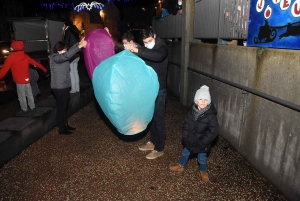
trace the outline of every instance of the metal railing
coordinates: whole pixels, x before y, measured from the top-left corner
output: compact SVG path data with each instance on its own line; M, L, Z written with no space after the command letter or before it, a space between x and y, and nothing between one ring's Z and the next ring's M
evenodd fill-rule
M234 87L250 93L265 99L281 105L285 107L289 108L298 112L300 112L300 105L295 104L284 100L267 94L242 85L226 80L210 74L206 73L202 71L197 70L190 68L188 68L188 70L205 76L210 78L221 82ZM176 65L178 64L173 64Z

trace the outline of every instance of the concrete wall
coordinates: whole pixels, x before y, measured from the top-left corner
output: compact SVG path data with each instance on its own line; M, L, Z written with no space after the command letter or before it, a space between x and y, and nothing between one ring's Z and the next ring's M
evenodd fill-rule
M291 200L300 200L300 113L296 111L255 95L242 91L242 90L191 71L189 71L188 78L188 106L192 105L194 95L197 89L204 84L208 85L210 88L212 99L216 106L218 111L218 117L221 128L220 135L224 138L255 167L258 171ZM258 48L238 46L233 46L215 45L200 43L191 43L190 50L190 55L189 68L207 73L218 77L287 101L295 104L300 105L299 92L300 94L300 71L299 69L300 57L299 51L278 49ZM179 94L179 81L175 77L180 78L180 66L174 65L176 58L180 58L180 48L173 44L168 43L170 50L170 61L173 63L169 65L168 88L176 94Z
M180 93L180 75L181 67L180 69L181 61L181 42L168 42L169 52L169 58L168 56L169 62L168 70L167 83L168 87L175 95L179 97Z

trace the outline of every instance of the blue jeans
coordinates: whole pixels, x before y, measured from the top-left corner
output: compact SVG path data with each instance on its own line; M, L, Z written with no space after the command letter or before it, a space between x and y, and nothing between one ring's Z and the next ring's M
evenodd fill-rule
M40 95L40 92L37 82L39 78L39 75L36 69L34 68L30 68L30 83L32 90L32 94L34 97L38 95L39 93Z
M197 159L200 166L200 171L204 172L208 172L207 162L207 158L206 153L198 153ZM190 153L190 151L186 148L184 148L182 152L182 155L178 162L181 167L184 167L187 163L189 159Z
M164 150L166 135L165 113L165 103L167 92L166 88L162 89L160 89L156 100L155 105L154 113L150 128L151 134L150 140L155 146L154 150L158 151L159 152Z

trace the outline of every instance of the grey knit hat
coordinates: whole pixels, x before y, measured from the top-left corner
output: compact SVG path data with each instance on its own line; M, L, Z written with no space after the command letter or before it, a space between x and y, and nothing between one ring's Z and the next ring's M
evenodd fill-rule
M202 99L206 99L208 102L209 105L211 102L211 98L209 90L209 87L205 85L204 85L199 89L197 90L194 98L194 100L195 104L197 100Z

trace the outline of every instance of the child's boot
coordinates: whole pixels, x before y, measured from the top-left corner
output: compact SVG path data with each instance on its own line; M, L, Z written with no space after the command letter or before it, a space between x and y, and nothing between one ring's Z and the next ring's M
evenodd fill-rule
M207 182L209 181L209 177L207 172L204 172L200 171L200 177L202 181Z
M185 169L178 164L176 164L171 166L170 167L171 172L172 171L181 172L185 171L183 170Z

